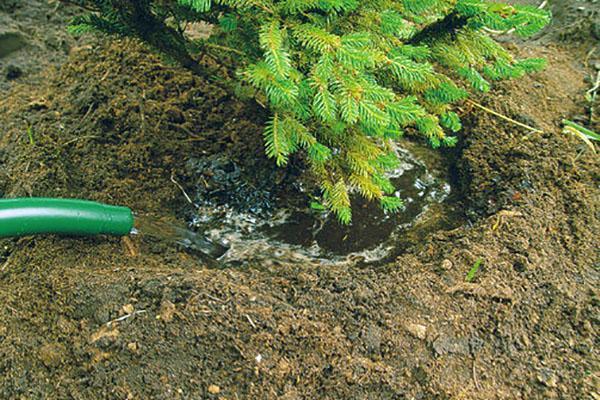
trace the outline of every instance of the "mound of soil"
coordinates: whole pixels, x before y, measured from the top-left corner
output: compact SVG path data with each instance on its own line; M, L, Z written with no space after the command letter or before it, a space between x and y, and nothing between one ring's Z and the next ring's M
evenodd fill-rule
M222 89L183 70L163 66L157 59L132 41L116 41L104 47L90 45L74 50L66 66L57 73L47 72L44 87L17 86L12 95L1 102L7 134L2 137L2 161L7 171L20 170L25 174L18 177L7 173L0 175L0 186L6 196L62 196L74 194L99 200L129 204L138 211L151 212L171 208L185 209L181 192L172 180L185 179L185 174L197 177L197 171L190 171L189 160L215 154L227 154L227 161L241 170L235 181L227 182L230 188L241 181L250 181L257 187L261 181L282 182L290 171L273 169L270 161L265 158L262 141L265 112L261 109L235 101ZM204 176L205 193L211 195L211 183L225 185L219 176Z
M74 238L40 237L0 241L0 347L0 398L97 399L580 399L597 397L598 299L600 215L599 158L575 138L561 133L560 120L582 113L585 74L580 57L557 47L514 49L523 55L548 57L550 68L533 77L501 85L479 102L514 119L542 129L544 134L532 134L474 108L469 114L456 163L472 223L451 231L440 231L414 245L394 262L366 267L270 261L241 268L213 269L184 251L148 239ZM225 152L242 171L240 179L257 184L266 179L285 183L289 170L273 172L263 154L260 136L264 119L263 110L236 101L221 89L176 67L169 67L130 40L89 45L72 50L68 63L58 71L48 69L38 85L17 84L0 103L0 191L3 196L46 196L83 197L122 205L169 220L182 219L190 208L175 181L187 190L197 183L186 168L187 160ZM483 263L471 283L464 279L478 259Z

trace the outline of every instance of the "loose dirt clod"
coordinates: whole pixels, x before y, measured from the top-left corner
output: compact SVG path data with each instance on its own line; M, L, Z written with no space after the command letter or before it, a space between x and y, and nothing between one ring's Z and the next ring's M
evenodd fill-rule
M67 358L66 349L64 345L59 343L50 343L43 346L39 349L39 357L42 362L46 367L51 368L56 368L60 366L65 360Z
M220 390L219 386L214 385L210 385L208 388L208 392L215 395L220 393L221 390Z
M421 340L425 340L427 337L427 330L426 326L417 324L409 323L408 322L405 326L406 330L412 335L417 338Z

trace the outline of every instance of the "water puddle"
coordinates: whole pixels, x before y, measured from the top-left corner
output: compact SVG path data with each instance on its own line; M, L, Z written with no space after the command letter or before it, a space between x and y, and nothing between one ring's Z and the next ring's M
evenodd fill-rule
M375 202L369 202L357 196L353 199L353 223L348 226L341 226L333 215L316 212L309 208L306 194L299 190L294 200L276 199L265 203L273 204L266 213L263 206L259 212L240 212L230 206L197 195L197 210L189 223L192 230L203 233L210 241L229 247L228 251L219 258L219 262L238 265L263 261L293 263L301 262L336 263L368 263L390 258L400 253L417 240L438 229L446 229L458 226L461 220L456 217L458 211L450 205L452 190L446 173L431 171L422 160L406 150L397 149L402 165L390 173L390 177L398 190L396 194L405 201L405 209L397 213L384 213ZM438 153L426 151L422 159L439 157ZM202 168L211 168L211 163L205 163ZM226 167L230 171L236 171L235 167ZM205 170L196 171L205 174Z

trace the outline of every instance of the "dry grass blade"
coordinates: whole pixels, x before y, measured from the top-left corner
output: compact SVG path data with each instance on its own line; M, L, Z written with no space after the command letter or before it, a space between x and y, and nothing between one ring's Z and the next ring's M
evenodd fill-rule
M571 121L567 120L563 120L564 127L563 132L571 134L581 140L591 149L594 154L597 154L597 152L593 141L600 141L600 136L594 132Z
M487 113L491 114L511 123L531 131L535 133L543 133L543 131L515 120L507 116L495 111L480 104L471 100L467 100L468 103L487 112Z

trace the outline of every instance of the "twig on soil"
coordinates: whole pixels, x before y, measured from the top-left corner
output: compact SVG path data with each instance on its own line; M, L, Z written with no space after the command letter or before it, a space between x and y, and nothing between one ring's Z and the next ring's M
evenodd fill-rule
M592 48L587 54L585 60L584 59L584 64L585 64L587 68L591 68L589 61L595 52L596 50L596 48Z
M248 321L254 329L257 329L257 327L248 314L245 314L245 316Z
M63 147L76 142L80 140L89 139L94 139L99 137L96 135L87 135L85 136L80 136L65 142L62 145Z
M262 102L258 99L255 99L255 100L262 108L267 109L267 106Z
M507 116L497 112L471 100L467 100L468 103L476 107L481 109L486 112L521 127L531 131L535 133L544 133L542 130L535 128L515 120Z
M586 96L590 103L590 124L594 124L594 112L595 104L598 92L600 88L600 70L597 75L596 80L593 87L586 93Z
M176 128L181 130L187 134L191 138L183 140L186 142L189 142L206 140L206 138L204 137L200 137L184 126L180 124L170 123L168 123L168 125Z
M600 135L572 121L563 119L564 128L563 132L571 134L583 141L592 151L596 155L596 150L593 141L597 141L600 142Z
M91 103L83 117L79 120L77 124L69 130L69 133L74 133L82 126L84 122L89 116L92 112L94 105ZM61 147L65 147L68 145L83 139L94 139L98 137L97 135L87 135L83 136L80 136L73 139L67 141L61 144ZM95 113L95 109L93 112Z
M106 326L109 327L113 324L119 322L121 322L125 320L135 316L139 314L142 314L148 312L145 310L139 310L137 311L132 312L134 313L127 314L123 316L116 319L110 321L106 323Z
M128 236L124 236L122 239L122 244L123 242L124 246L129 253L130 257L134 257L138 255L138 253L135 246L132 241Z
M196 302L199 297L203 295L204 296L211 300L212 300L221 304L226 304L229 302L229 298L223 299L213 296L206 292L200 292L196 294L188 301L188 305L193 303Z
M195 207L197 207L197 205L193 203L193 202L189 196L186 192L184 188L176 181L173 174L172 174L170 179L181 191L188 202Z
M474 383L477 390L481 390L481 387L479 383L477 378L476 365L476 360L477 359L473 358L472 365L472 374Z
M523 215L522 213L518 211L508 210L501 210L497 215L497 219L496 223L492 226L492 231L495 231L499 229L503 225L505 221L505 217L509 218L514 217L522 217Z
M214 296L211 295L207 293L204 293L204 295L208 298L221 303L224 304L225 304L229 301L227 300L223 300Z
M144 133L145 135L145 123L146 121L144 108L144 104L146 100L146 95L145 90L142 90L141 99L139 102L140 116L140 129L143 135Z
M86 112L82 118L81 118L76 126L71 129L71 132L75 132L83 123L85 121L92 111L94 106L94 103L90 104Z
M106 80L109 75L111 71L109 68L101 78L99 81L100 82L104 82L102 81Z

